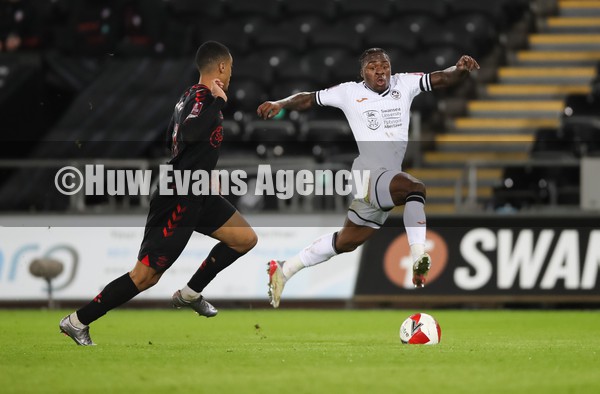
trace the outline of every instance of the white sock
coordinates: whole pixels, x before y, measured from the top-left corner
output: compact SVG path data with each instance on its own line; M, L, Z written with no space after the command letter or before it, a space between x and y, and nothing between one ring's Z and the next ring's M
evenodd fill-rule
M78 317L76 312L73 312L69 317L69 319L72 325L79 329L82 329L87 327L87 326L79 321Z
M188 286L187 285L181 289L181 295L184 300L189 301L193 301L199 298L201 294L197 292L192 289Z
M299 255L295 255L295 256L285 261L282 268L282 271L286 279L289 279L299 271L305 267L301 260Z
M288 279L302 269L308 267L316 265L326 261L337 254L333 245L333 238L334 232L323 236L317 239L310 245L305 248L297 255L285 261L283 265L283 273L287 280Z
M301 251L299 255L300 259L306 268L308 267L316 265L326 261L337 254L333 246L334 232L323 236L317 239L310 245Z
M403 217L405 227L408 239L408 242L411 247L411 254L414 260L425 252L426 230L426 218L424 209L424 205L422 202L414 201L408 201L405 205Z
M411 254L413 261L416 261L419 257L425 253L425 244L412 244L414 245L410 245Z

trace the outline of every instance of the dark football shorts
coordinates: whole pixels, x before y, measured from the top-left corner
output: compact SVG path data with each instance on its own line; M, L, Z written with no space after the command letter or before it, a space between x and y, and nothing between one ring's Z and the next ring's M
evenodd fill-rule
M149 212L146 224L144 238L141 245L138 260L144 264L155 269L160 272L167 270L176 260L182 252L194 231L207 235L222 227L233 215L236 211L235 207L220 195L211 195L200 198L190 198L178 196L166 196L156 193L151 199Z

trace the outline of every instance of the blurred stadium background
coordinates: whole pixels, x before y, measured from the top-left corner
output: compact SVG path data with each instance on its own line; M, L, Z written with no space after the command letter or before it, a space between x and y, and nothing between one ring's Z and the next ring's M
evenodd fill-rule
M232 49L234 70L225 117L225 138L219 168L256 169L257 163L269 163L275 168L305 168L348 169L357 151L342 112L322 108L303 113L289 112L273 122L257 120L255 108L266 99L278 99L299 91L311 91L358 78L358 56L366 47L381 46L391 54L393 72L432 71L452 66L462 54L471 54L482 66L467 82L452 90L419 95L414 102L411 125L412 141L404 168L427 185L431 252L438 267L429 286L417 294L407 286L401 208L379 234L360 250L302 274L283 294L291 300L348 305L514 305L523 303L585 305L598 302L600 184L597 174L600 168L600 0L301 0L27 0L3 1L0 28L0 304L9 306L36 305L46 301L46 285L29 274L30 261L45 256L63 262L64 270L54 281L54 297L64 305L89 299L111 279L132 267L142 236L148 198L63 196L52 185L57 168L100 162L115 168L150 169L165 161L164 134L175 102L184 89L198 80L192 58L199 43L216 39ZM341 225L348 201L339 197L277 199L244 196L231 199L259 233L259 247L212 283L206 295L240 305L266 305L266 277L263 264L270 258L287 258L324 231ZM185 281L210 249L211 240L196 236L170 274L140 299L161 302Z

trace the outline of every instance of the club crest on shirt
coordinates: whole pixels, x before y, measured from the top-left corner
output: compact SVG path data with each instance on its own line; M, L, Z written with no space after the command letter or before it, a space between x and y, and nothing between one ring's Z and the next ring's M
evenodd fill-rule
M379 128L381 124L380 119L379 112L375 110L369 110L362 113L365 117L367 123L367 127L372 130L375 130Z
M391 97L394 99L400 99L401 95L400 91L395 89L393 89L390 93Z

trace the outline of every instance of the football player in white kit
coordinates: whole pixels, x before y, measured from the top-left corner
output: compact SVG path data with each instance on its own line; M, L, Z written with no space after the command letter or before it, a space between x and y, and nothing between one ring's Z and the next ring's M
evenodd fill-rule
M353 164L352 170L369 170L368 190L363 191L364 198L357 198L351 203L343 228L339 231L322 236L295 256L285 261L270 261L269 266L269 294L271 305L277 309L286 282L300 270L326 261L338 254L353 251L367 240L383 225L393 207L405 205L403 218L413 261L413 284L417 287L423 287L431 265L430 256L425 252L426 230L426 219L424 209L426 190L423 182L402 171L402 163L407 147L411 102L419 93L452 86L460 82L474 69L479 69L478 63L470 56L462 56L454 66L444 70L428 73L405 73L391 74L391 63L388 55L382 48L370 48L359 57L361 82L349 82L315 92L302 92L277 101L266 101L258 107L257 114L264 119L271 119L283 109L292 110L305 110L316 105L336 107L344 112L358 145L359 153Z

